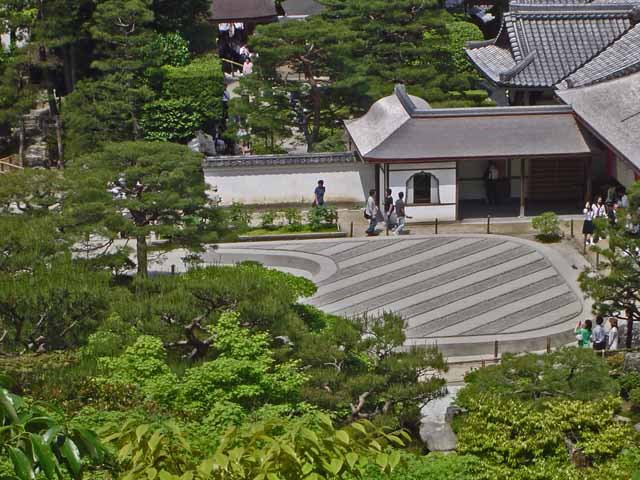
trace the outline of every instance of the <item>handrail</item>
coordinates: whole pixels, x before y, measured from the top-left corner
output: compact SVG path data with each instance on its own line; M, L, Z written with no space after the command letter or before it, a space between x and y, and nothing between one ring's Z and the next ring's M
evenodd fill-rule
M25 168L17 163L20 161L16 155L10 155L12 156L5 157L0 159L0 173L5 173L12 170L10 169L22 170Z
M238 66L243 67L243 64L224 58L221 58L222 61L233 64Z

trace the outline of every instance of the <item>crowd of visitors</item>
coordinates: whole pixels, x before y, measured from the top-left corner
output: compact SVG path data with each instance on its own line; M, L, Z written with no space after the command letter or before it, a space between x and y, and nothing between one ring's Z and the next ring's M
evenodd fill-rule
M398 198L394 201L391 188L385 191L384 204L384 211L380 212L375 199L376 189L371 189L364 212L364 217L369 221L369 225L366 231L366 235L373 236L378 235L376 228L379 221L385 222L387 230L391 231L395 235L399 235L403 233L405 226L406 218L412 218L407 215L405 210L404 193L399 191Z
M632 322L630 332L628 329L629 324L627 319L619 319L612 317L606 322L603 316L597 316L595 322L595 328L592 320L579 321L575 328L576 339L579 347L586 348L592 348L596 351L615 350L625 347L628 335L630 334L632 338L632 346L636 346L640 332L640 325Z
M598 196L594 202L586 202L583 210L584 220L582 232L588 246L598 242L598 238L594 235L595 229L595 220L606 217L611 225L616 225L619 220L619 207L627 211L626 222L626 227L629 233L636 234L640 233L639 226L631 221L631 216L628 211L629 203L625 187L609 187L605 202L602 196Z

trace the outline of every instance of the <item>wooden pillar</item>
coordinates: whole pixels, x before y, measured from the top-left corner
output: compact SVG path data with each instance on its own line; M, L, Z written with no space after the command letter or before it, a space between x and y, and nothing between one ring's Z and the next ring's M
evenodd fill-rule
M524 218L525 214L525 206L526 194L525 196L526 180L525 176L526 174L526 161L523 157L520 161L520 209L519 216Z
M592 158L590 155L585 161L585 168L586 172L585 173L586 185L585 202L589 201L590 203L592 200Z

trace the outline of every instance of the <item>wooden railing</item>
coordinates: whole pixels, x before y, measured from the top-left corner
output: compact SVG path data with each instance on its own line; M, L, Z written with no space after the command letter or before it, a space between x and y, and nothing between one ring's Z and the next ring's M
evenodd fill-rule
M23 169L18 155L11 155L11 156L0 158L0 174L4 174L9 172Z

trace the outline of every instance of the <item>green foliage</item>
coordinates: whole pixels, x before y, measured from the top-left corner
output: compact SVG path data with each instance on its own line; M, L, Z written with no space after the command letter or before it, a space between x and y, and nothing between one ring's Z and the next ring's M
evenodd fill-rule
M179 378L171 371L166 360L166 352L161 341L155 337L142 336L120 356L100 359L100 364L103 375L95 381L99 384L137 384L145 398L173 411L189 416L201 417L207 415L216 405L227 404L234 408L240 407L247 413L266 403L279 404L287 403L295 404L301 385L307 380L298 370L296 362L276 363L269 348L269 335L261 333L252 333L239 325L237 314L224 313L218 319L215 325L210 327L211 347L215 359L188 368L183 376Z
M109 290L108 292L109 275L101 272L93 272L73 263L69 257L54 258L50 264L37 262L29 270L0 276L0 317L11 338L13 347L25 345L30 349L43 351L77 345L90 333L95 329L108 310Z
M152 0L105 0L97 4L92 18L93 23L90 29L92 37L97 43L97 57L92 63L92 67L103 72L140 72L147 66L145 62L145 47L150 40L151 32L148 27L153 20L154 15L151 9Z
M540 233L536 237L542 241L549 242L560 240L561 233L559 220L557 216L554 212L546 212L533 218L532 223L533 228Z
M338 216L337 211L334 207L316 206L309 210L307 216L307 220L312 231L319 231L324 225L337 225Z
M514 469L525 467L533 469L544 468L545 464L566 465L568 460L566 441L570 442L593 462L599 464L617 456L625 449L632 447L634 435L632 427L615 423L612 419L620 404L618 400L609 398L587 403L573 400L546 400L536 408L531 403L492 395L485 395L475 399L468 404L470 411L458 427L458 453L477 455L492 464ZM523 478L537 478L533 475Z
M284 214L284 218L285 218L288 225L292 230L297 230L302 228L302 215L299 209L294 208L290 208L285 210Z
M252 218L252 214L250 210L245 206L241 203L235 201L227 210L227 217L230 224L231 228L239 232L244 231L248 229Z
M152 141L175 142L184 142L192 138L197 130L202 129L202 117L200 113L196 111L189 99L177 98L179 99L160 99L152 102L144 106L140 122L140 126L145 133L145 139Z
M310 381L304 392L305 398L322 408L333 411L341 418L355 420L362 418L384 417L389 424L415 426L421 406L442 394L445 383L439 374L447 369L443 356L434 348L418 348L401 351L397 350L404 342L404 321L396 315L385 314L379 318L362 318L351 321L340 317L325 317L326 327L308 334L298 341L296 354L307 367L306 373L310 376Z
M94 432L90 430L69 427L53 413L43 406L33 405L26 400L0 387L0 456L11 460L16 478L20 480L31 480L36 478L36 472L48 480L55 480L69 476L76 480L81 479L86 461L101 462L105 455L105 450Z
M139 120L143 105L153 97L153 91L131 74L114 74L95 80L87 79L78 83L73 93L65 97L62 115L65 126L65 144L68 156L70 157L98 150L104 143L131 140L139 137Z
M274 227L277 220L279 216L278 212L274 210L268 210L260 213L260 220L262 227L267 228Z
M168 250L181 246L197 252L204 243L215 243L225 231L223 213L211 205L206 195L200 156L179 145L164 143L142 142L126 142L106 145L100 152L77 159L73 162L74 188L69 200L68 215L75 224L88 225L91 233L98 233L112 239L122 232L137 239L137 257L138 273L144 276L148 274L147 248ZM159 234L165 240L162 244L149 246L146 237L152 232ZM117 184L126 198L114 197L106 188Z
M374 466L367 471L366 478L370 480L480 480L492 478L491 473L480 459L471 455L443 454L434 453L424 456L417 455L404 452L400 463L396 469L390 473L382 472Z
M166 65L162 67L160 92L161 98L145 106L140 123L146 138L150 140L177 141L185 141L189 139L199 130L204 130L209 122L219 119L222 113L221 101L223 89L223 79L219 60L215 57L207 56L198 58L183 66Z
M377 428L369 422L363 421L337 430L328 416L317 413L310 416L294 419L274 420L256 423L240 428L232 428L223 437L215 453L201 461L202 452L194 451L177 425L168 422L159 428L146 424L139 425L129 424L107 438L118 451L119 460L126 471L124 478L159 478L175 480L188 478L205 480L228 479L268 479L297 480L301 478L368 478L368 472L377 471L391 474L399 465L402 459L400 452L390 447L402 447L409 437L402 431L388 433Z
M629 401L634 405L632 406L636 409L640 409L640 388L633 388L629 393Z
M175 67L179 67L187 65L190 59L189 42L183 36L178 33L169 33L165 34L156 34L151 41L146 47L146 54L148 57L148 63L160 67L167 65Z
M640 388L640 372L634 371L624 373L619 379L619 383L622 391L623 396L627 396L632 390Z
M532 354L516 355L504 354L501 363L470 372L465 376L466 388L459 393L457 402L462 406L467 407L485 393L495 394L509 398L528 400L537 400L552 397L557 397L584 400L598 399L617 393L616 382L609 377L607 363L589 349L565 348L543 355Z

